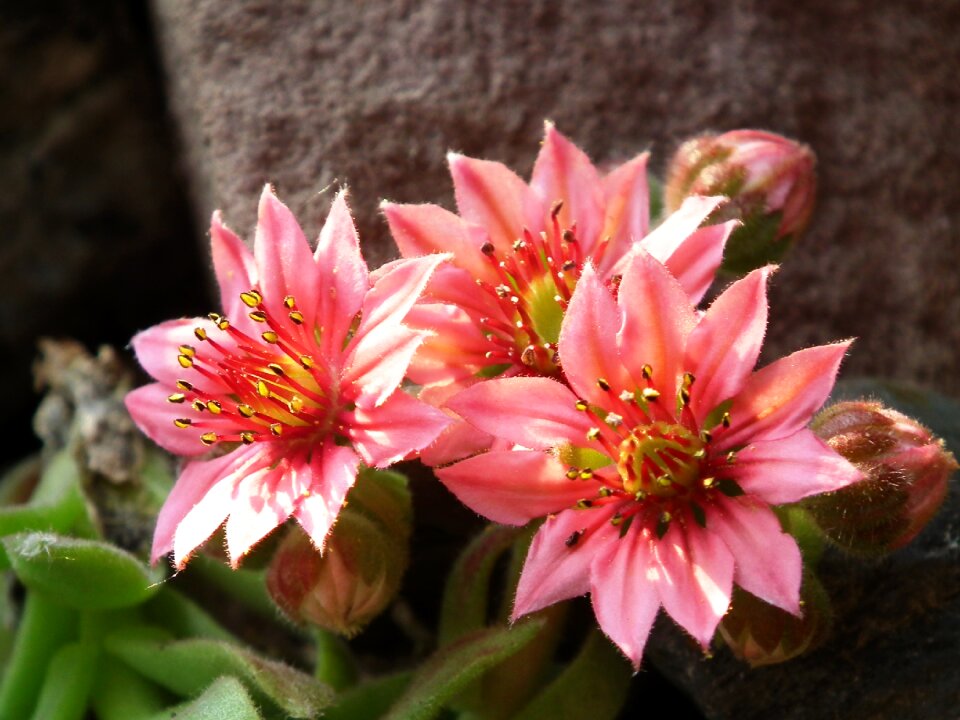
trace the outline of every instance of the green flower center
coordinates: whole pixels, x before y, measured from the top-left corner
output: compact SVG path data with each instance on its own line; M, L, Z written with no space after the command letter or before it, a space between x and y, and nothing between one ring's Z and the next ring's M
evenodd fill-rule
M658 421L648 425L635 427L620 443L617 468L626 491L633 494L641 493L664 498L674 497L685 492L697 482L701 475L701 465L706 453L703 441L685 426Z

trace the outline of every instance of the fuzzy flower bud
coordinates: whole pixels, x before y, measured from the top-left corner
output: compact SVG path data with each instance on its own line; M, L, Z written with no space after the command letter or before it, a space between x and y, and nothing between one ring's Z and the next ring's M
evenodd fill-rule
M865 480L834 492L808 499L805 506L827 536L848 550L868 554L888 552L903 546L915 537L936 512L946 495L948 478L958 466L953 456L931 432L917 421L875 402L849 401L835 404L819 414L811 425L812 430L831 447L857 467L865 475Z
M685 198L694 195L725 196L732 200L725 214L742 219L743 225L728 239L723 268L738 275L779 259L794 240L805 230L813 210L816 189L815 156L808 147L773 133L754 130L737 130L718 135L706 135L689 140L682 144L669 164L665 189L665 202L668 213L676 210Z
M802 616L796 616L763 601L738 587L734 588L730 609L724 617L719 626L720 635L734 654L754 667L776 664L787 661L816 648L828 637L832 623L832 612L828 596L820 583L811 572L805 570L801 592Z
M321 553L299 527L293 527L276 552L267 572L267 587L273 599L290 618L299 623L310 623L347 637L353 636L388 606L396 595L409 560L408 545L412 521L410 497L404 477L394 473L366 470L361 474Z

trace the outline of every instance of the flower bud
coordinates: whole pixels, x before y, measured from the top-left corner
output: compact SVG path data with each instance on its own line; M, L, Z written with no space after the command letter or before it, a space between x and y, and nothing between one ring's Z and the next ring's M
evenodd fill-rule
M811 428L822 440L857 467L865 476L864 480L835 492L809 498L804 505L827 536L842 547L854 552L874 554L892 551L912 540L936 512L946 495L948 477L958 466L953 456L931 432L917 421L875 402L849 401L838 403L824 410L814 419Z
M815 156L808 147L772 133L754 130L737 130L718 135L706 135L684 142L674 156L668 169L665 190L665 201L668 213L676 210L686 197L693 195L722 195L730 198L730 204L722 211L724 215L741 219L743 223L728 240L723 268L740 275L769 262L779 260L788 247L806 228L813 210L816 189Z
M353 636L388 606L399 590L403 574L409 562L409 540L412 521L410 496L404 476L383 471L363 470L321 552L299 527L292 528L282 542L272 560L267 573L267 587L273 599L290 618L299 623L310 623L347 637Z
M753 667L776 664L792 659L819 646L828 637L832 621L832 612L827 594L817 579L811 572L805 571L801 591L802 616L798 617L769 604L740 588L735 586L729 611L722 620L719 629L721 636L735 656L747 662Z

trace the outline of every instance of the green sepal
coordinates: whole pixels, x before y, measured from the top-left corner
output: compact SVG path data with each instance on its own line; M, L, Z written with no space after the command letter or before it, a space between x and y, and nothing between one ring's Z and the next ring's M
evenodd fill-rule
M166 632L150 626L130 627L107 636L105 643L107 651L124 661L136 671L161 686L183 697L196 696L218 677L232 676L242 681L257 702L278 709L291 718L313 718L331 703L334 694L330 688L306 674L279 662L265 659L246 649L225 642L203 638L174 639Z
M106 609L126 607L142 603L157 591L165 573L163 569L150 569L132 555L110 544L99 541L64 537L47 533L33 532L4 537L1 542L8 555L14 572L27 588L45 593L67 606L83 609Z
M579 720L588 717L592 720L612 720L616 718L628 694L633 670L623 656L599 630L595 629L590 632L579 653L548 686L516 715L512 716L512 720Z
M473 632L440 649L423 664L413 677L407 690L391 708L384 720L429 720L438 716L443 709L445 704L485 672L510 657L532 640L543 627L544 623L542 619L534 618L516 624L510 628L499 627Z
M782 218L782 212L765 213L761 210L754 212L744 219L744 223L731 233L725 246L720 271L729 276L739 277L768 264L780 262L793 242L795 236L789 235L777 238Z
M220 677L213 681L200 696L189 702L168 708L150 717L149 720L263 720L256 704L247 691L243 684L233 677Z

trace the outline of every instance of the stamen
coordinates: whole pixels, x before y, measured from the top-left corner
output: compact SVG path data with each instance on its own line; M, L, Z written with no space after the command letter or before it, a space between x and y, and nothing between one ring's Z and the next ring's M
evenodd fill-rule
M609 383L606 379L601 377L597 379L596 383L599 388L604 391L609 391L611 387Z
M275 437L280 437L282 434L283 427L281 423L274 423L270 425L270 431Z
M237 411L242 417L247 418L254 417L255 411L251 406L242 403L237 406Z
M217 400L211 400L206 403L206 408L213 414L217 415L221 414L222 410L222 406Z
M243 444L252 444L255 440L255 433L248 431L244 431L240 433L240 438Z
M251 308L257 307L262 301L262 296L255 290L251 290L249 291L240 293L240 298L244 304Z
M205 329L201 327L196 327L193 331L195 336L199 340L204 342L207 338L207 334Z
M652 378L653 369L650 364L644 364L641 369L641 374L644 379L648 380Z
M302 355L299 357L299 361L302 367L306 369L310 369L314 367L315 363L312 357L308 355Z
M177 404L185 402L185 396L182 392L169 395L167 399L169 403L177 403Z
M575 409L579 411L585 411L589 408L586 402L582 400L577 400L575 404Z
M176 427L183 429L188 427L192 424L192 420L188 418L176 418L173 422Z
M183 380L177 380L176 385L179 389L184 391L189 392L193 390L193 385L187 381Z
M201 435L200 438L201 442L205 445L210 446L216 443L218 439L218 435L214 432L208 432Z
M262 339L269 344L277 344L279 340L279 337L277 333L273 331L267 331L261 334Z
M252 312L248 313L248 317L255 322L260 323L266 322L266 314L262 311L257 310Z
M178 362L182 368L187 369L192 367L194 363L193 358L185 354L179 354L177 357Z
M291 310L296 307L296 302L294 296L288 295L284 297L283 303L286 308Z
M580 474L580 469L571 466L565 473L566 477L571 480L577 480Z
M279 364L275 363L269 363L266 367L277 376L284 377L285 373L283 369Z
M660 392L653 388L645 388L640 392L643 398L648 401L656 401L660 396Z
M588 509L593 506L593 502L588 499L581 499L576 502L576 509Z
M207 410L206 405L203 401L199 399L195 399L192 404L193 409L199 412L203 412Z
M565 540L565 544L568 548L573 547L578 543L583 534L583 530L577 530L570 534Z
M304 317L302 313L298 311L292 311L287 315L291 321L297 325L301 325L304 321Z
M193 358L195 355L195 350L192 346L186 345L180 345L178 349L180 353L188 357Z

